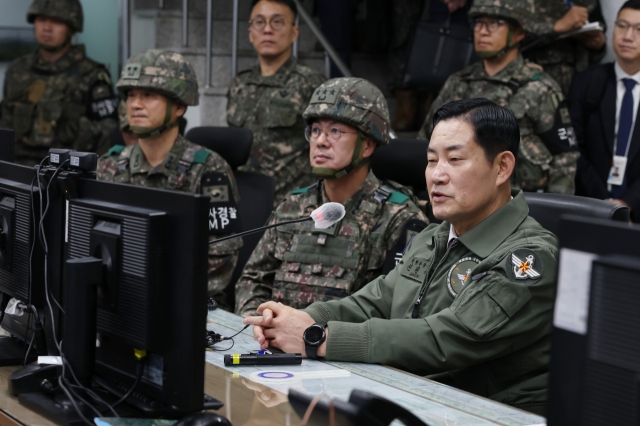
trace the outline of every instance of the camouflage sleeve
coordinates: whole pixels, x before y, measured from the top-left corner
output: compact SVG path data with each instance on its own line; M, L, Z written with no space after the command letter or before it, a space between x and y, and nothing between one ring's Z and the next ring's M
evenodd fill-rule
M388 250L394 247L399 239L407 221L414 219L422 221L426 224L430 224L428 218L421 209L410 200L406 202L406 208L401 209L397 214L392 217L390 226L387 229L387 241L386 248Z
M276 229L273 228L266 231L256 247L244 268L241 277L236 284L235 289L236 302L235 313L239 315L246 316L255 315L257 309L260 304L272 299L273 283L276 271L282 262L275 257L275 248L277 243L278 235ZM272 224L277 222L277 217L274 213L267 224Z
M532 85L531 89L537 93L537 101L533 102L535 108L529 109L527 114L533 119L535 135L523 135L523 146L527 142L524 138L539 138L547 149L549 154L553 156L549 164L549 176L546 191L555 193L574 194L575 190L575 177L579 155L575 133L571 121L569 112L563 95L556 83L545 76L540 81L540 85Z
M220 308L231 311L232 307L227 300L225 290L231 281L232 275L238 261L239 251L243 244L242 238L235 238L220 243L209 246L208 271L208 295L216 300ZM240 200L237 185L230 166L219 155L215 154L208 156L205 171L224 173L229 180L233 196L237 205ZM217 234L210 237L210 242L215 240L233 234Z
M450 76L446 81L445 84L441 90L440 93L433 102L422 126L418 134L417 139L429 140L433 129L433 118L437 110L444 105L455 100L456 100L455 88L459 83L459 79L454 76Z
M12 71L13 67L10 66L5 73L5 77L3 87L3 95L2 100L0 103L0 127L8 129L13 129L13 103L9 101L9 91L8 89L10 81L12 81Z
M102 67L98 67L97 69L88 75L89 84L88 85L89 89L86 95L86 114L80 118L78 132L74 147L75 150L84 151L96 152L103 155L109 148L109 137L112 131L118 127L117 107L118 103L118 99L114 92L111 79L108 70Z

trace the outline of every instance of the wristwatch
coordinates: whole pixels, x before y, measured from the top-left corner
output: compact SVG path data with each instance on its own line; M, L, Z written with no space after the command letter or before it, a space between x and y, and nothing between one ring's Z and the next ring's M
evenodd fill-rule
M303 339L305 344L305 348L306 354L308 358L318 360L322 360L323 358L317 356L317 350L320 345L326 340L326 334L325 329L328 325L325 323L315 323L307 328L303 334Z

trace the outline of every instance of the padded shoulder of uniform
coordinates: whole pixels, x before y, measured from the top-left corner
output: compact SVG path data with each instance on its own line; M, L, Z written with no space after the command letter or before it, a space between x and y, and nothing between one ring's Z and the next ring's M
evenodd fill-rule
M305 77L323 76L320 73L306 66L299 63L297 63L293 69L293 71Z
M395 204L402 204L411 198L407 195L401 192L393 190L391 194L387 201L387 202Z
M207 159L211 153L212 152L206 149L200 149L195 153L194 157L193 162L199 164L205 164Z
M109 149L107 153L109 156L113 155L117 155L121 154L125 147L124 145L115 145Z

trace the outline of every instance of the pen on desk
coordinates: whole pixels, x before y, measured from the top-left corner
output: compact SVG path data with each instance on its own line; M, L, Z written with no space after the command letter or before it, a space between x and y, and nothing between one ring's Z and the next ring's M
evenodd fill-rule
M292 354L224 354L224 366L244 366L267 365L298 365L302 363L302 354L298 353Z

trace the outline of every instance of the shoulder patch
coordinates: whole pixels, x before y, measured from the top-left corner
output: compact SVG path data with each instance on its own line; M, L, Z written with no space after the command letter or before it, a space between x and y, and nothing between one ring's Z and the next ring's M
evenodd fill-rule
M292 196L293 195L300 194L305 194L309 192L310 186L306 187L298 189L291 191Z
M201 164L205 164L206 161L210 154L209 150L201 149L196 152L194 156L193 163Z
M125 148L125 146L123 145L115 145L109 149L108 154L109 155L120 154Z
M407 201L410 197L409 196L398 191L393 191L387 201L387 202L395 204L402 204Z
M520 281L526 284L534 282L541 278L544 272L544 267L542 259L537 253L532 250L523 248L514 250L509 254L505 260L506 264L505 269L509 278L517 282Z
M531 78L531 81L538 81L541 77L542 79L543 74L541 73L539 73L535 75Z

